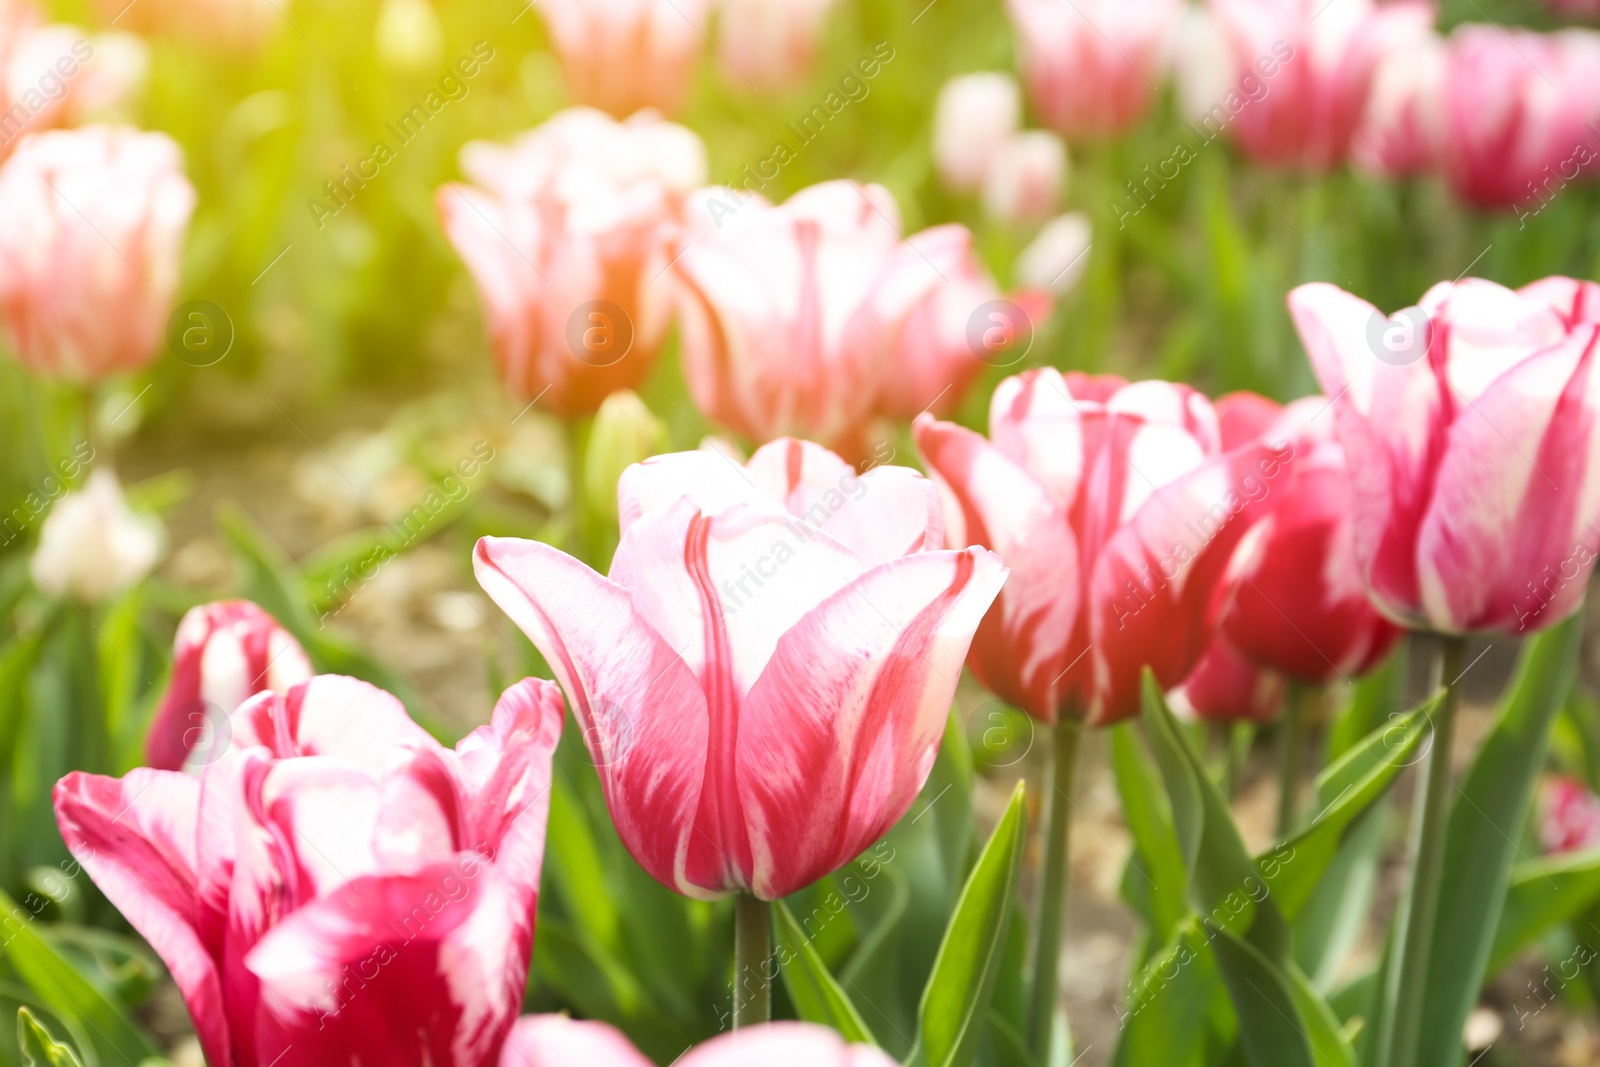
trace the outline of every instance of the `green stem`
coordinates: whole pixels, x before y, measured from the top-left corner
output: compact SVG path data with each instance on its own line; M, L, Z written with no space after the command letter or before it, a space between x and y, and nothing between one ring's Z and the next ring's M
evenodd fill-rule
M1049 793L1045 829L1045 852L1039 896L1029 1030L1029 1046L1039 1063L1047 1062L1057 996L1057 964L1062 938L1067 890L1068 832L1073 808L1071 800L1078 746L1083 724L1073 719L1063 719L1053 729L1052 787Z
M1238 789L1246 767L1255 734L1255 726L1249 722L1241 721L1230 724L1225 740L1227 746L1224 783L1224 796L1231 802L1236 798Z
M1434 665L1434 691L1443 686L1447 691L1433 719L1430 749L1422 770L1414 810L1411 850L1413 857L1411 886L1398 915L1394 943L1400 950L1398 965L1390 968L1386 999L1391 1007L1388 1016L1388 1039L1383 1067L1415 1067L1427 971L1442 882L1450 784L1450 757L1460 696L1458 685L1466 639L1456 636L1442 636Z
M735 897L735 959L736 969L733 996L732 1027L736 1029L769 1021L771 1017L771 940L770 908L768 904L748 894L740 894Z
M1302 774L1308 717L1317 694L1317 689L1291 682L1282 724L1280 728L1279 795L1277 818L1277 836L1279 840L1286 839L1294 829L1297 817L1298 797Z

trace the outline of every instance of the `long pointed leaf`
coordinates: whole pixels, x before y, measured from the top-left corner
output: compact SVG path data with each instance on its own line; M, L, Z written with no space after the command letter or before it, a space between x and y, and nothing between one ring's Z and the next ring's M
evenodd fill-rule
M785 903L777 901L773 909L779 954L779 961L786 987L801 1020L828 1025L837 1030L851 1043L877 1045L876 1040L847 995L829 971Z

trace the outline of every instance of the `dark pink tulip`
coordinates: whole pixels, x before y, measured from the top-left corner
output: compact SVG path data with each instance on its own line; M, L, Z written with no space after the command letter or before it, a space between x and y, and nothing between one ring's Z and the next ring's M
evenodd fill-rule
M161 347L178 284L183 244L196 194L184 175L181 151L168 136L129 128L97 126L27 135L0 169L0 311L14 352L26 366L41 373L84 383L145 365Z
M1407 627L1449 633L1484 631L1524 633L1552 626L1578 608L1600 547L1600 380L1593 355L1600 336L1600 285L1556 277L1514 291L1480 279L1435 285L1416 307L1387 319L1370 304L1323 282L1292 291L1288 303L1314 371L1329 396L1350 475L1355 559L1378 609Z
M1379 5L1368 0L1340 0L1335 5L1322 0L1210 0L1210 6L1230 43L1242 104L1225 125L1244 154L1266 165L1325 171L1343 164L1366 107L1380 58L1427 36L1435 15L1430 4L1414 0Z
M1308 684L1321 685L1367 673L1388 654L1401 632L1372 607L1355 554L1350 476L1334 432L1335 419L1324 396L1303 398L1284 408L1253 394L1234 394L1218 400L1225 447L1236 447L1252 438L1287 443L1291 452L1265 501L1257 526L1230 570L1239 585L1222 627L1229 643L1249 661Z
M462 169L475 184L449 184L437 191L435 202L444 230L476 281L501 375L518 402L535 401L564 417L593 413L611 392L639 385L652 369L671 317L671 281L664 275L687 193L705 180L704 148L692 131L643 112L621 123L591 108L565 110L508 146L474 141L462 150Z
M1444 176L1453 190L1469 203L1486 208L1517 207L1519 214L1534 213L1572 181L1592 179L1600 152L1600 136L1594 129L1600 118L1600 32L1574 29L1548 34L1489 25L1466 25L1452 32L1448 42L1443 94L1446 122L1441 161Z
M864 452L866 426L881 408L906 418L936 402L951 403L983 367L966 330L975 311L999 293L972 251L972 237L962 226L939 226L903 240L896 201L882 186L836 181L809 187L775 208L756 194L711 189L697 196L676 270L681 280L681 324L684 366L691 393L702 412L757 442L789 434L815 439L852 456Z
M1574 851L1600 844L1600 798L1581 781L1562 775L1554 775L1547 778L1541 791L1541 805L1540 838L1546 853L1560 853Z
M879 1049L863 1045L847 1045L837 1032L822 1026L801 1023L781 1022L756 1026L719 1036L693 1049L676 1061L677 1067L893 1067L894 1061ZM634 1048L625 1036L607 1024L575 1020L559 1015L524 1016L514 1027L501 1058L499 1067L652 1067L650 1060Z
M1127 3L1110 0L1007 0L1007 9L1017 33L1024 78L1033 107L1047 124L1069 139L1105 137L1118 134L1138 123L1145 115L1165 74L1167 39L1182 14L1182 0L1139 0Z
M1447 50L1443 39L1430 31L1389 50L1381 57L1375 72L1367 105L1352 146L1352 158L1363 170L1390 177L1408 177L1432 171L1440 162L1446 136L1446 104L1444 90Z
M1255 508L1281 470L1280 458L1263 443L1224 453L1216 413L1207 399L1184 385L1059 373L1045 368L1002 381L991 402L989 438L924 415L913 425L916 441L931 474L945 489L947 545L983 545L997 551L1015 575L983 621L968 662L981 681L1001 697L1046 723L1069 717L1103 725L1138 714L1140 672L1148 664L1164 687L1180 683L1210 644L1226 592L1224 570Z
M618 490L623 532L608 578L540 542L484 537L474 556L479 583L546 656L583 727L618 833L639 863L665 886L701 899L742 890L767 900L785 896L851 861L906 813L932 766L968 643L1006 575L998 556L981 549L938 551L933 487L906 469L879 466L863 476L818 446L781 440L758 452L747 469L712 451L658 457L627 471Z
M53 801L66 845L101 889L164 960L186 1002L208 1064L224 1067L331 1067L355 1062L440 1067L492 1067L521 1007L530 959L546 823L551 756L563 722L560 690L544 680L524 679L501 696L491 721L448 751L412 722L396 698L354 679L323 675L294 687L287 696L259 693L230 716L231 749L196 775L140 768L119 779L73 772L57 784Z
M1276 718L1283 705L1286 686L1282 675L1262 668L1243 657L1225 637L1218 636L1186 679L1170 696L1174 709L1200 721L1269 723Z
M172 678L152 721L146 743L146 763L157 770L180 770L198 745L200 759L208 761L221 755L226 718L250 696L267 689L282 694L314 674L302 646L275 619L249 600L218 601L193 608L185 614L176 632Z

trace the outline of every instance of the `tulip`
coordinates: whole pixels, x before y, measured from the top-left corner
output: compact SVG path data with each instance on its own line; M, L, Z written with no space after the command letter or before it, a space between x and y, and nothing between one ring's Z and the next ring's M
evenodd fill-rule
M1235 447L1253 438L1288 443L1292 451L1283 476L1276 479L1255 531L1232 565L1239 589L1222 625L1230 644L1249 661L1315 688L1369 672L1387 656L1401 632L1371 606L1356 557L1351 506L1351 478L1325 397L1306 397L1284 409L1254 394L1233 394L1218 401L1224 447Z
M1478 279L1436 285L1414 307L1387 319L1367 303L1328 284L1305 285L1290 293L1289 306L1316 375L1332 401L1338 437L1350 472L1355 560L1373 601L1387 616L1410 628L1457 634L1484 631L1524 634L1550 627L1577 610L1600 547L1600 498L1593 490L1600 439L1600 378L1591 365L1600 330L1600 285L1551 277L1515 291Z
M160 555L164 538L160 524L152 517L136 513L128 505L115 473L103 468L92 473L83 489L64 495L48 513L40 529L39 543L29 567L35 583L51 594L91 603L102 602L138 583L152 570Z
M937 171L945 186L953 192L974 193L980 188L989 165L1008 141L1020 130L1021 112L1020 91L1016 81L1009 73L984 72L963 75L950 79L941 89L934 109L933 152Z
M781 1022L723 1034L684 1054L676 1063L678 1067L750 1067L753 1063L766 1067L892 1067L894 1061L876 1047L848 1044L833 1030L814 1024ZM576 1063L591 1067L651 1067L651 1061L635 1049L624 1035L605 1023L573 1020L564 1016L523 1016L514 1026L501 1058L500 1067L570 1067Z
M182 172L181 151L168 136L121 127L89 127L29 135L0 169L0 310L14 353L34 371L81 382L144 366L160 347L177 287L182 246L196 195Z
M973 234L961 225L941 225L922 232L902 244L867 305L869 317L883 332L888 351L876 412L891 419L909 420L926 410L940 416L957 407L985 366L1009 366L1025 358L1037 328L1049 313L1051 300L1043 291L1025 290L1005 299L973 248Z
M1442 170L1451 188L1466 201L1483 208L1517 207L1519 214L1533 213L1574 179L1591 177L1600 146L1593 124L1600 120L1600 33L1582 29L1543 34L1494 26L1460 26L1449 38L1443 92L1447 129L1442 152Z
M1447 52L1442 38L1430 32L1404 47L1392 49L1379 59L1365 113L1352 145L1352 155L1358 166L1373 173L1393 177L1404 177L1423 173L1437 166L1446 141L1444 83Z
M192 756L204 762L219 758L227 742L223 734L228 716L248 698L266 689L282 694L313 675L310 661L297 640L256 604L243 600L211 602L188 610L176 633L171 681L151 724L146 743L146 763L157 770L180 770Z
M623 534L607 578L541 542L484 537L474 554L478 582L549 660L585 731L619 835L643 868L668 888L699 899L740 892L771 901L806 886L855 858L906 811L931 768L967 645L1006 573L995 555L982 550L928 551L932 489L908 471L882 467L863 476L815 446L785 440L760 451L743 472L721 454L705 451L658 458L628 471L618 492Z
M1194 123L1199 123L1240 86L1230 43L1216 19L1203 4L1187 2L1173 27L1169 45L1175 93L1179 114Z
M1140 121L1148 110L1165 67L1166 41L1182 10L1182 0L1139 0L1130 4L1111 0L1007 0L1007 8L1018 36L1024 78L1033 106L1049 126L1069 139L1104 137L1121 133Z
M682 106L702 47L711 0L536 0L559 58L571 93L578 102L603 109L621 119L642 108L655 108L672 115Z
M1057 136L1045 131L1027 131L1013 135L1002 143L987 167L982 181L981 198L985 210L990 217L1011 225L1036 224L1051 216L1057 208L1066 182L1068 164L1065 146Z
M508 147L474 142L462 150L462 168L477 185L450 184L440 189L435 202L446 233L477 282L503 379L521 404L536 401L567 417L593 413L607 395L643 382L665 337L671 311L671 283L661 276L669 263L669 243L681 221L685 194L704 180L704 148L692 132L644 112L621 124L590 108L564 111Z
M189 38L199 43L244 52L252 51L271 38L288 22L291 5L287 0L137 0L136 4L124 0L95 0L94 6L104 21L122 29L142 34L170 34Z
M521 1006L531 951L551 778L551 757L563 722L560 693L550 682L528 678L504 692L490 721L449 751L411 721L396 698L355 679L324 675L294 686L287 695L258 693L229 717L232 748L196 775L140 768L119 779L74 772L56 784L54 810L66 845L101 889L165 961L187 1005L207 1063L243 1067L368 1063L492 1067Z
M1087 264L1087 258L1092 242L1092 226L1086 214L1073 212L1058 217L1045 224L1035 238L1018 257L1014 271L1017 282L1028 290L1065 295L1075 288Z
M718 28L718 52L738 85L768 90L788 89L804 80L811 72L826 20L837 0L721 0Z
M702 412L757 442L792 433L857 456L865 450L864 434L889 371L894 331L875 311L886 295L944 281L933 258L916 254L927 235L913 236L909 253L900 235L899 212L892 195L881 186L835 181L809 187L775 208L758 195L715 189L702 193L675 267L680 283L680 328L684 365L690 392ZM937 399L929 394L914 410ZM949 239L934 236L930 246Z
M1580 781L1567 776L1552 775L1544 783L1541 800L1540 839L1546 853L1565 853L1589 848L1600 843L1600 798Z
M1200 721L1228 723L1269 723L1276 718L1284 703L1285 685L1283 676L1263 669L1242 656L1226 638L1218 636L1189 675L1171 696L1174 709Z
M1343 0L1335 5L1319 0L1211 0L1212 9L1230 42L1244 102L1227 125L1245 155L1269 165L1317 171L1332 169L1344 162L1368 101L1380 57L1410 48L1428 35L1434 16L1431 6L1419 0L1405 0L1380 6L1369 0Z

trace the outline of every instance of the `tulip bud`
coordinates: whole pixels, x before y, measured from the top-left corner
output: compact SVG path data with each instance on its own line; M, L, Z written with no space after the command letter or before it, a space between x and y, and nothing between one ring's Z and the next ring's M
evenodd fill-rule
M954 192L976 192L982 184L986 172L1006 142L1019 131L1021 112L1020 90L1016 80L1009 73L983 72L964 75L949 80L940 91L934 118L933 151L939 175L947 187Z
M617 483L625 469L654 455L663 445L666 429L632 390L620 390L609 395L601 405L595 417L584 459L584 489L586 502L593 511L611 521L617 519Z
M1031 130L1014 135L1001 145L987 168L982 180L982 202L987 214L1001 221L1012 224L1037 223L1049 217L1057 208L1066 180L1068 165L1066 149L1060 138L1046 131Z
M740 88L749 88L749 77L760 90L769 91L793 87L810 73L827 16L837 0L722 0L719 18L718 51L729 69L731 83Z
M1271 723L1283 707L1286 687L1283 676L1264 669L1247 660L1223 638L1217 637L1189 676L1170 696L1174 710L1184 717L1198 721Z
M179 770L188 762L210 763L227 747L219 742L215 732L226 728L227 717L250 696L268 689L285 695L292 686L313 676L312 666L301 645L266 612L247 600L212 602L187 611L176 632L172 680L151 725L146 744L146 763L157 770Z
M1551 776L1541 789L1540 806L1542 813L1540 821L1540 838L1546 853L1563 853L1588 848L1600 842L1600 798L1581 782L1567 776Z
M1075 287L1085 268L1092 243L1092 225L1084 213L1073 212L1059 216L1045 225L1018 258L1014 272L1016 283L1023 288L1065 295Z
M160 555L163 536L158 520L134 513L127 503L116 475L106 468L94 471L83 489L63 496L53 507L40 528L39 545L29 565L34 582L49 593L91 603L100 602L136 584L150 572Z
M384 0L376 28L376 47L378 56L383 65L398 72L411 73L427 71L440 64L443 53L443 32L438 16L429 0Z

